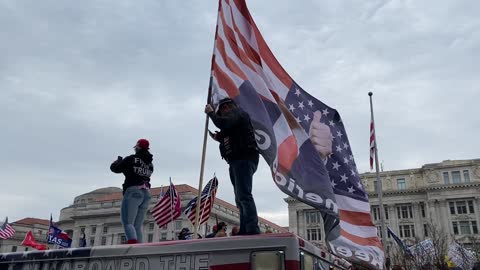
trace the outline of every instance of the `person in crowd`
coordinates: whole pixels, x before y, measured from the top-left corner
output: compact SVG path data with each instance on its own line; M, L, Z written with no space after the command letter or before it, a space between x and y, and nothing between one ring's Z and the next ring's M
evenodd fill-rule
M239 228L238 226L234 226L231 231L231 236L237 236L239 232Z
M216 232L215 237L224 237L228 236L226 232L227 230L227 226L225 222L221 222L217 224L217 234Z
M151 198L150 189L150 178L154 169L153 162L153 156L149 151L149 141L145 139L139 139L134 147L135 154L122 158L120 155L110 166L111 171L115 173L123 173L125 177L123 185L123 197L121 205L121 219L127 240L127 244L134 244L143 242L143 223L148 206Z
M226 160L229 165L229 169L230 179L234 189L236 205L240 212L240 226L239 235L248 235L259 234L258 217L254 199L252 195L252 188L253 176L257 169L259 158L259 154L253 128L250 117L247 113L237 106L235 102L229 98L225 98L219 101L217 113L210 104L206 105L205 112L220 130L220 132L210 133L211 137L220 143L220 151L222 158Z
M217 233L217 225L214 225L212 228L212 232L206 235L205 238L214 238L216 233Z

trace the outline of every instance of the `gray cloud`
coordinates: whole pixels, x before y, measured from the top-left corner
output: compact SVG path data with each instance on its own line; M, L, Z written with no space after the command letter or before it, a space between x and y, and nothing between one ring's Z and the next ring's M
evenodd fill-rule
M146 137L151 140L156 166L154 186L166 185L170 175L176 182L197 186L204 121L203 107L206 98L216 16L216 1L84 1L77 3L50 1L7 1L0 3L0 97L0 140L4 149L0 153L2 188L0 192L0 204L16 206L0 209L0 216L8 215L12 220L29 216L48 218L51 211L57 217L60 209L72 202L74 196L105 186L120 186L122 178L109 172L109 163L118 155L127 155L136 139ZM448 159L478 158L479 148L475 143L480 131L478 101L480 97L478 72L480 60L480 20L477 15L480 3L469 1L302 1L302 5L286 0L274 1L249 1L249 7L260 29L275 55L292 77L307 91L341 113L360 172L368 171L369 108L367 92L373 89L380 157L387 169L403 169ZM283 225L288 225L283 194L274 186L266 164L262 162L255 177L254 192L259 212ZM215 172L221 180L219 197L234 202L226 164L219 158L217 146L210 140L207 157L206 180Z

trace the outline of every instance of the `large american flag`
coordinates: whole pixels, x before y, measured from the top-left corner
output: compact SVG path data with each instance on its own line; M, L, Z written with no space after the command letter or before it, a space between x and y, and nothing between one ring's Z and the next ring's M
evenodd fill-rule
M0 226L0 239L8 239L12 237L15 233L15 229L8 223L8 218L7 216L3 224L1 225Z
M181 214L181 200L179 195L175 187L171 181L170 185L166 192L162 195L161 193L159 200L156 205L152 208L151 212L154 219L156 223L159 227L162 227L178 218Z
M318 100L306 92L292 79L275 58L256 26L244 0L220 0L213 58L211 82L212 102L217 105L219 100L227 96L233 99L244 110L249 113L256 132L257 143L262 155L271 168L274 181L281 190L290 196L320 210L323 216L327 243L334 253L363 264L372 269L382 269L384 258L383 247L377 235L377 231L371 219L368 197L360 180L348 138L340 116L337 111Z
M209 218L211 210L212 209L216 193L218 186L218 179L214 176L207 184L203 189L201 195L199 218L200 221L199 224L200 225L206 222ZM195 226L195 219L197 204L197 197L195 197L188 203L184 213Z

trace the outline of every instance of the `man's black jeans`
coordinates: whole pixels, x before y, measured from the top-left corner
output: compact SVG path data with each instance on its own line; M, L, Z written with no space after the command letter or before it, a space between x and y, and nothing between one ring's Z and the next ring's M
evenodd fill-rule
M260 230L258 224L258 218L255 203L252 194L252 184L253 176L257 169L259 160L258 159L258 154L256 157L248 160L231 160L229 163L230 167L229 168L230 178L234 188L236 204L240 212L240 228L239 235L248 235L259 234Z

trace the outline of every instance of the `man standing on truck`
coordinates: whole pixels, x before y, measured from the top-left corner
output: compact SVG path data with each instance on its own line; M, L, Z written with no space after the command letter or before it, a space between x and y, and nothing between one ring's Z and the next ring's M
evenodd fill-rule
M150 177L154 170L152 162L154 157L149 151L149 141L145 139L139 139L134 147L135 153L125 158L118 156L117 160L112 163L110 167L111 171L115 173L122 173L126 176L123 185L123 198L121 206L121 218L128 244L134 244L143 242L143 223L149 202L151 198L150 191Z
M222 158L226 160L229 165L229 169L230 179L234 188L236 205L240 213L240 228L239 235L248 235L259 234L260 232L256 207L252 194L252 188L253 174L256 172L259 160L259 154L255 139L254 130L249 115L235 104L233 100L229 98L225 98L219 101L216 114L211 104L206 105L205 112L221 132L211 133L212 138L220 142L220 151Z

